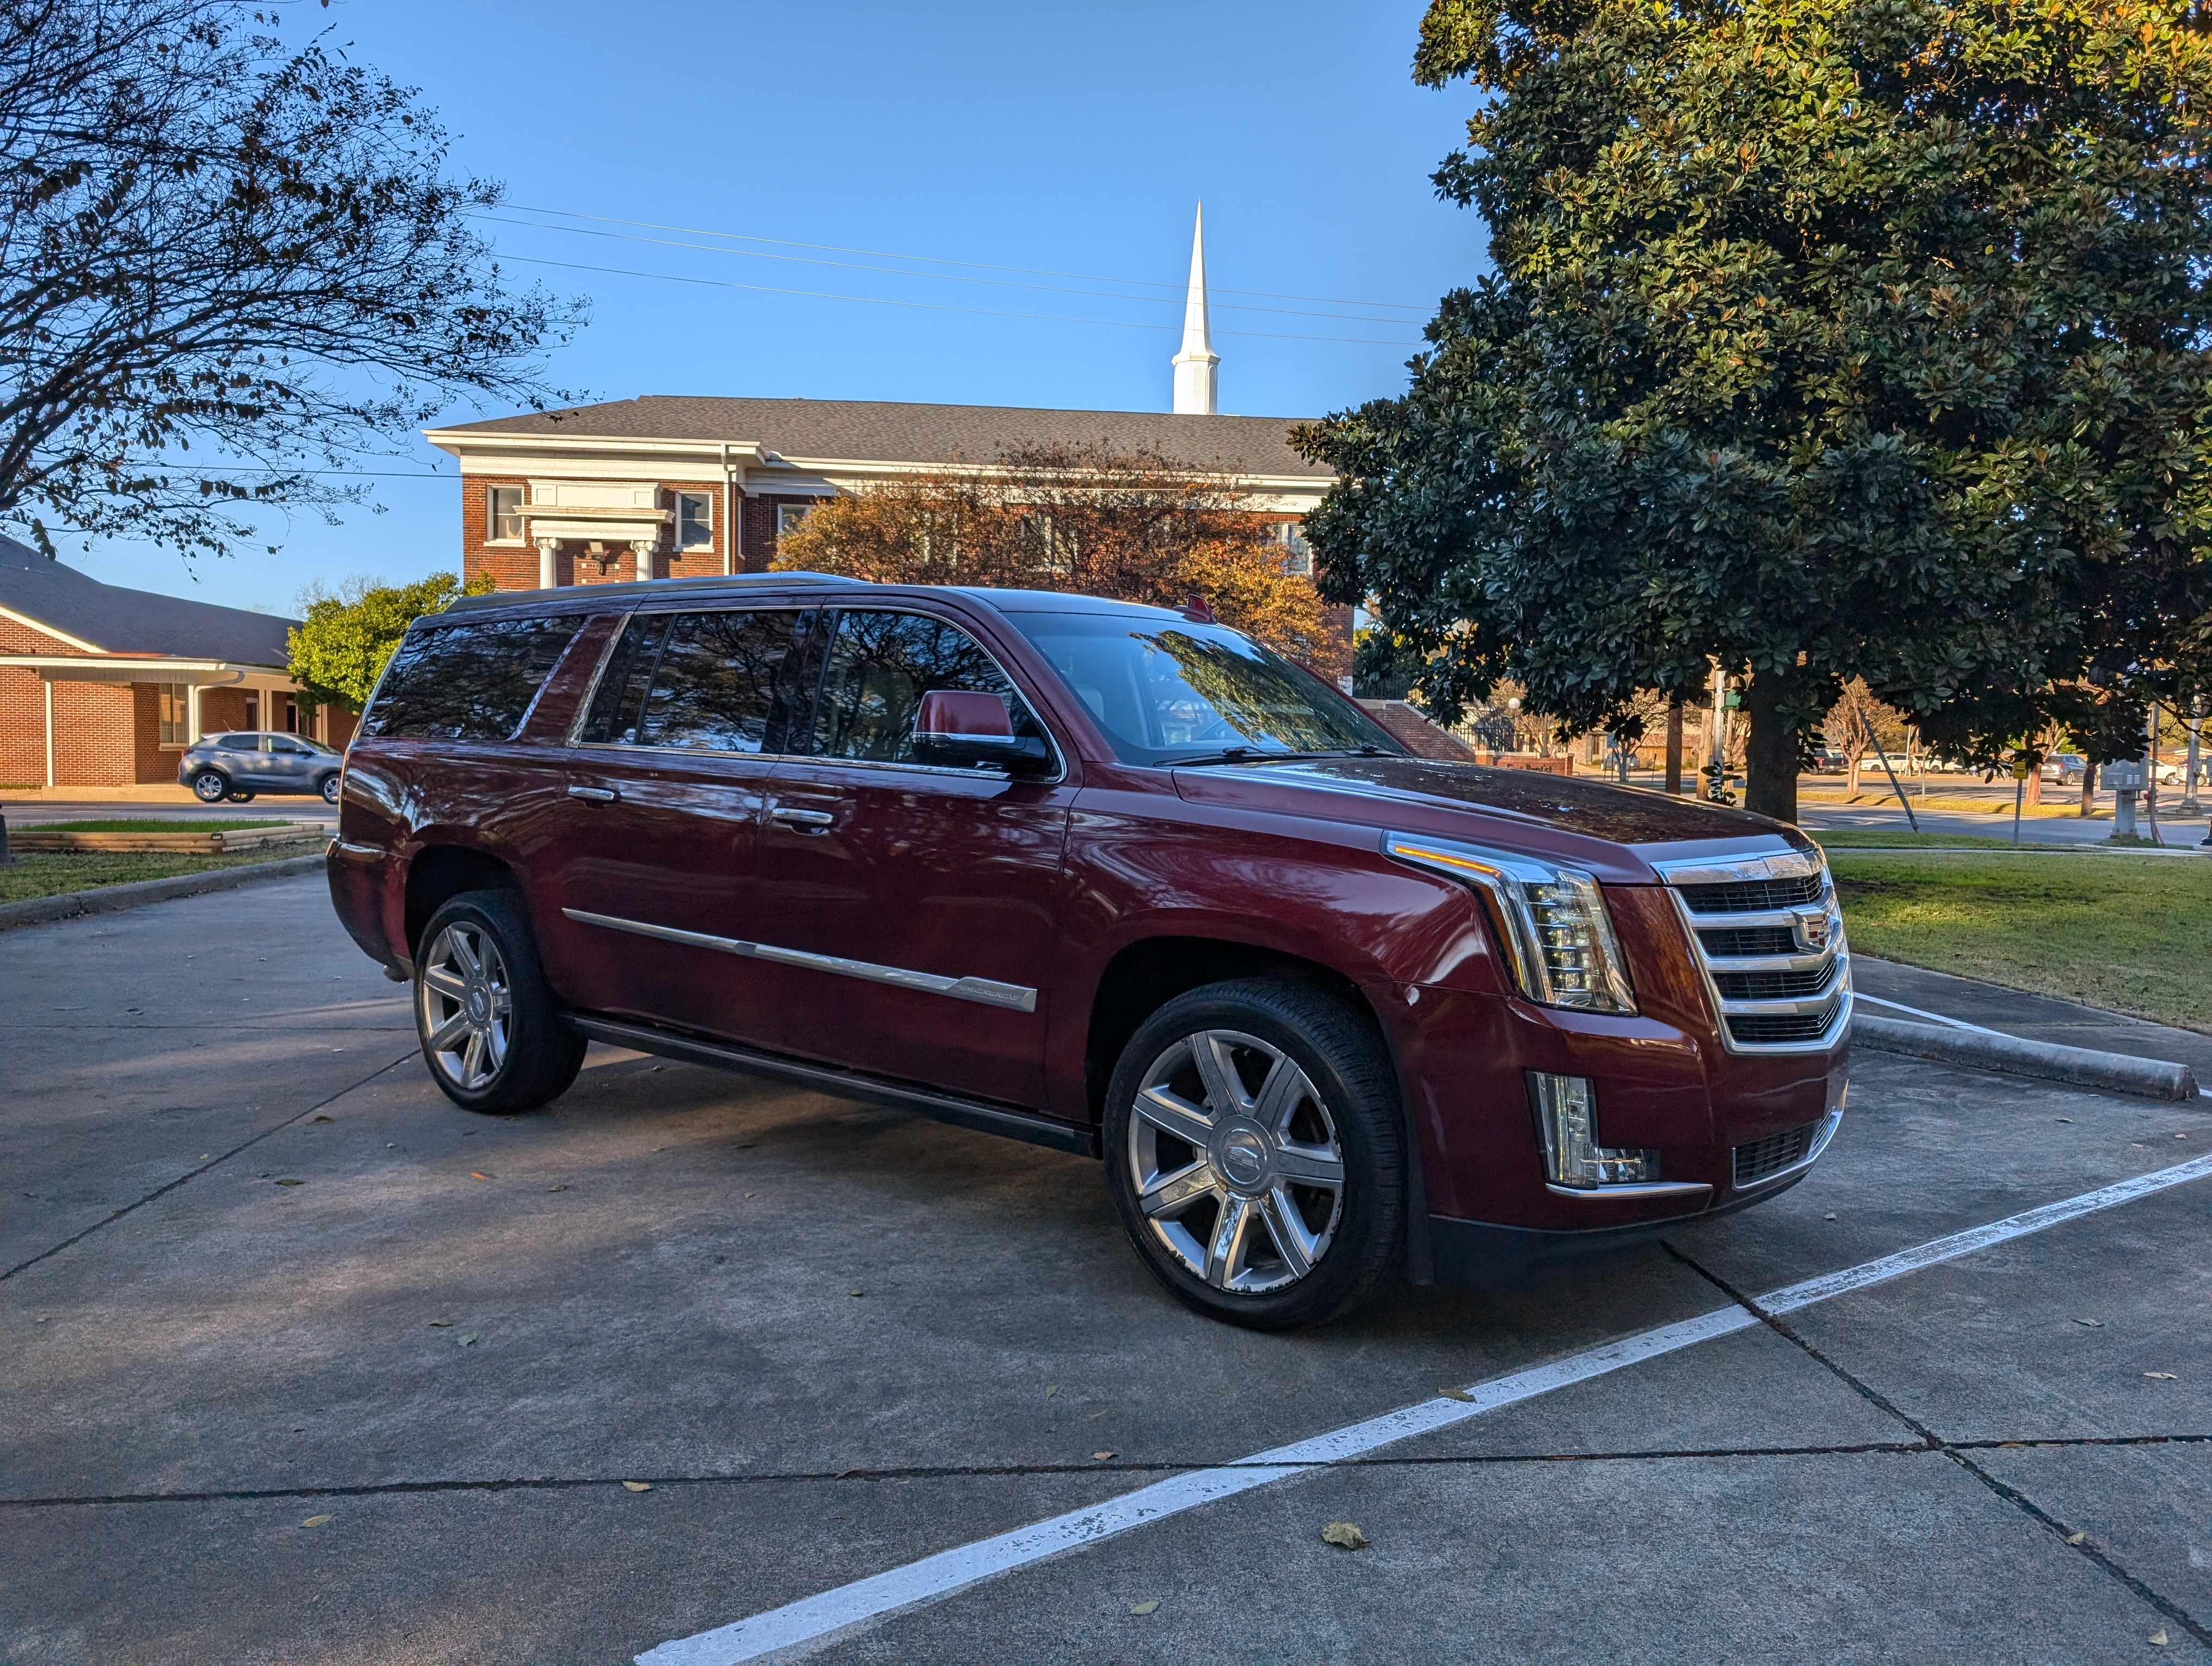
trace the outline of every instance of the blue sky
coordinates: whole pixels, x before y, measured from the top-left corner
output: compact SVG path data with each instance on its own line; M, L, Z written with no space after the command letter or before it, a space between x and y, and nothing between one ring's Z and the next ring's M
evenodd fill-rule
M1415 88L1407 76L1420 2L1028 4L572 3L570 0L341 0L289 11L287 30L322 19L356 57L419 88L453 133L453 169L505 181L513 207L483 228L512 275L589 299L592 321L548 363L552 382L603 399L659 392L887 399L1107 409L1166 410L1194 204L1204 198L1222 410L1237 414L1312 415L1396 391L1436 296L1485 269L1480 219L1435 199L1427 175L1460 137L1469 94ZM416 439L373 481L375 502L326 526L314 513L268 514L264 530L280 551L186 563L170 553L112 544L64 556L107 581L287 612L304 584L366 574L393 581L458 565L458 493L450 462Z

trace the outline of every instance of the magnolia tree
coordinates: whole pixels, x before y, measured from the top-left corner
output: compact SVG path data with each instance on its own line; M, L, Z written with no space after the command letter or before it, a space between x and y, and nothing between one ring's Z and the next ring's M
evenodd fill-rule
M2037 9L1993 0L1697 0L1657 8L1637 0L1433 0L1422 25L1415 79L1475 89L1468 143L1434 175L1439 192L1486 219L1493 274L1444 298L1407 391L1309 428L1299 442L1341 478L1308 526L1328 596L1363 600L1420 657L1430 703L1447 717L1508 675L1573 727L1613 729L1642 692L1692 696L1718 664L1743 686L1752 808L1793 818L1801 752L1845 680L1858 677L1944 749L1992 763L2058 723L2108 757L2139 754L2146 697L2172 677L2179 639L2207 611L2212 295L2212 33L2178 0L2089 0Z
M1100 595L1176 608L1202 597L1219 621L1243 631L1333 681L1351 668L1351 643L1308 577L1285 570L1285 551L1248 491L1228 472L1195 469L1151 452L1122 452L1103 446L1035 446L1008 450L995 467L947 468L872 484L823 503L777 544L777 568L829 572L884 582L1036 588Z

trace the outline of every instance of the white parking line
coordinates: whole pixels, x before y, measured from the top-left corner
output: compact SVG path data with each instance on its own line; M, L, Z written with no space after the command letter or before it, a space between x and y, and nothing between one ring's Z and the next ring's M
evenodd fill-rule
M1870 1004L1931 1020L1940 1025L2007 1039L2017 1039L2002 1032L1954 1018L1855 991L1855 999L1861 1003Z
M1459 1424L1489 1412L1754 1326L1759 1319L1742 1307L1728 1307L1468 1388L1464 1400L1443 1395L1223 1466L1176 1476L1105 1502L937 1554L692 1637L666 1642L635 1657L636 1666L736 1666L786 1650L802 1654L834 1641L838 1633L933 1601L1006 1572L1252 1489L1365 1455L1382 1447ZM1765 1313L1790 1312L2212 1174L2211 1154L1780 1289L1753 1299Z

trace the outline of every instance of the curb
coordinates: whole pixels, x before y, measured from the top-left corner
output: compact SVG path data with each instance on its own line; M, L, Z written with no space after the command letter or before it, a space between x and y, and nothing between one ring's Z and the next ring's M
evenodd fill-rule
M325 857L317 854L200 873L178 875L0 904L0 932L91 915L111 912L325 870Z
M1995 1072L2043 1079L2166 1101L2195 1101L2199 1093L2194 1073L2185 1065L2026 1039L1948 1029L1855 1012L1850 1026L1853 1043L1877 1050L1893 1052Z

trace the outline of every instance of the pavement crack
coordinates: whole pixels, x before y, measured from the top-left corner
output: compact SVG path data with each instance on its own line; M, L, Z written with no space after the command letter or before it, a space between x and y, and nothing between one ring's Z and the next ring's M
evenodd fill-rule
M368 1085L376 1078L417 1055L411 1050L380 1066L356 1080L211 1158L196 1166L40 1253L1 1272L2 1283L75 1245L126 1216L224 1163L273 1135Z
M2063 1442L1948 1441L1822 1351L1784 1319L1671 1243L1662 1240L1666 1252L1713 1286L1917 1437L1923 1450L1940 1454L2084 1557L2203 1644L2212 1647L2212 1630L2135 1574L2085 1536L2075 1542L2075 1529L2046 1511L2022 1490L2002 1481L1973 1459L1972 1453L2010 1446L2136 1443L2128 1440ZM2192 1440L2202 1437L2162 1437L2167 1440Z

